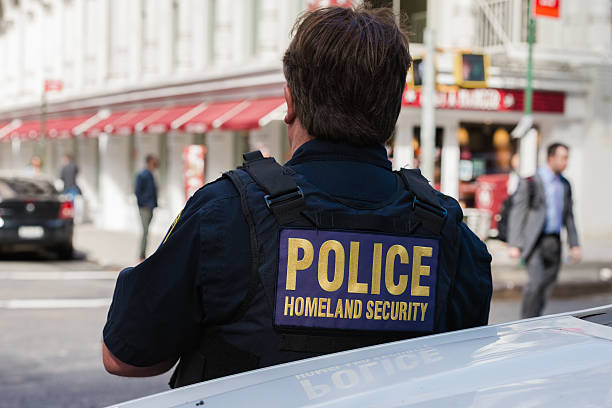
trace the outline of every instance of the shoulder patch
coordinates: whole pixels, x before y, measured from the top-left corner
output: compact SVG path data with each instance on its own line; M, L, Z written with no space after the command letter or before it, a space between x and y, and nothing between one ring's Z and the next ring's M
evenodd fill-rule
M182 212L181 210L173 222L163 241L162 242L163 245L167 240L173 231L175 227L178 223L181 217Z

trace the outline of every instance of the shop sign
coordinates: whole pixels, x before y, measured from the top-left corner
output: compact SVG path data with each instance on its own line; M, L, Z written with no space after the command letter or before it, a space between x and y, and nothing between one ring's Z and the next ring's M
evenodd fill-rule
M534 0L535 5L534 10L534 17L544 17L559 18L560 14L560 0Z
M62 91L63 87L63 82L60 80L45 79L44 84L44 92L54 92L52 91L58 92Z
M183 151L185 199L189 199L198 189L204 185L205 179L205 175L204 171L205 167L205 158L206 148L202 145L190 145L185 147Z
M314 10L319 8L336 6L345 7L349 7L353 5L354 0L308 0L307 5L308 3L308 10Z
M481 89L460 89L448 91L438 91L435 95L436 100L435 103L437 109L465 110L496 111L522 111L524 95L522 90L513 90L485 88ZM534 91L534 99L533 110L537 112L564 113L564 102L565 94L561 92ZM407 107L421 107L423 95L420 90L416 90L411 88L407 88L404 92L402 104Z

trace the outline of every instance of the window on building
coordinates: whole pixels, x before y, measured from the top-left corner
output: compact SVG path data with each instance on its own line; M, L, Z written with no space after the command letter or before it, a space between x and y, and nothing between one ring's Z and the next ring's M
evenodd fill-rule
M159 39L160 31L157 19L159 13L157 1L149 0L142 0L141 12L142 14L142 62L143 72L145 75L149 75L157 73L159 69L159 60L158 56L159 52Z
M84 77L83 79L85 87L95 85L97 78L97 65L96 67L99 51L99 47L100 23L98 5L96 0L88 0L84 3L85 15L85 21L83 26L84 32L83 34L84 38L83 73Z
M427 5L427 0L373 0L371 2L373 7L386 7L393 8L399 1L399 6L402 17L400 21L401 27L409 32L409 39L411 43L423 43L423 33L426 25Z
M251 23L251 33L250 55L255 56L259 53L259 49L260 35L259 30L261 29L260 25L261 17L261 0L251 0L252 13L251 14L252 18Z
M109 79L123 79L127 77L128 73L128 60L129 56L128 45L128 11L127 9L128 3L122 0L113 0L109 2L109 14L108 27L110 40L108 45L109 47L108 75Z
M208 0L208 7L206 19L208 29L206 34L207 36L207 62L210 66L214 62L215 52L215 36L216 16L217 0Z
M172 5L172 48L173 66L174 70L184 71L192 69L194 61L193 51L194 15L193 17L194 0L173 0Z

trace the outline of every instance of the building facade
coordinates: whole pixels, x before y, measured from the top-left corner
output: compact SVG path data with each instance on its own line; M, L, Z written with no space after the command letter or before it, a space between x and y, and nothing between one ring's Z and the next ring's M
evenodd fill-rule
M136 204L132 192L134 174L142 167L146 153L159 154L163 162L159 171L160 207L152 229L163 232L185 201L185 148L192 145L205 145L205 182L211 181L240 162L242 152L258 148L282 161L288 158L282 99L283 78L281 61L295 19L305 9L340 1L263 0L0 0L0 83L0 169L23 169L34 154L42 154L48 174L58 175L60 155L73 152L81 169L80 179L89 218L103 229L138 229ZM415 58L424 55L422 29L427 24L436 30L436 124L438 167L434 181L445 192L473 206L475 180L482 174L508 171L509 155L520 143L508 135L522 116L526 58L526 0L399 0L379 4L394 7L410 17L412 36L411 52ZM544 146L553 141L565 141L572 149L567 175L574 184L577 219L584 236L612 236L612 217L602 216L612 195L606 187L607 159L612 153L612 123L608 113L612 108L612 2L608 0L561 0L560 19L537 19L534 58L534 125L538 131L539 157L531 167L544 163ZM418 164L421 90L408 84L396 133L389 146L395 167ZM457 88L453 73L455 56L459 51L486 52L491 62L486 89ZM61 91L43 92L48 81L61 81Z

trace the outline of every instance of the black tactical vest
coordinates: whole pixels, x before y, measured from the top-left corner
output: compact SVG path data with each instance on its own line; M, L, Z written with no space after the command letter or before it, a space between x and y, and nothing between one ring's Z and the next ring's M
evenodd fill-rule
M463 215L456 201L435 191L417 169L394 172L399 181L396 193L385 202L370 206L340 200L319 189L288 167L281 166L271 158L263 158L260 152L244 154L245 162L242 167L224 174L239 192L243 211L250 230L252 265L248 293L231 320L221 325L205 329L199 349L182 357L170 383L173 388L257 368L339 351L447 331L446 311L454 280L459 246L459 228Z

